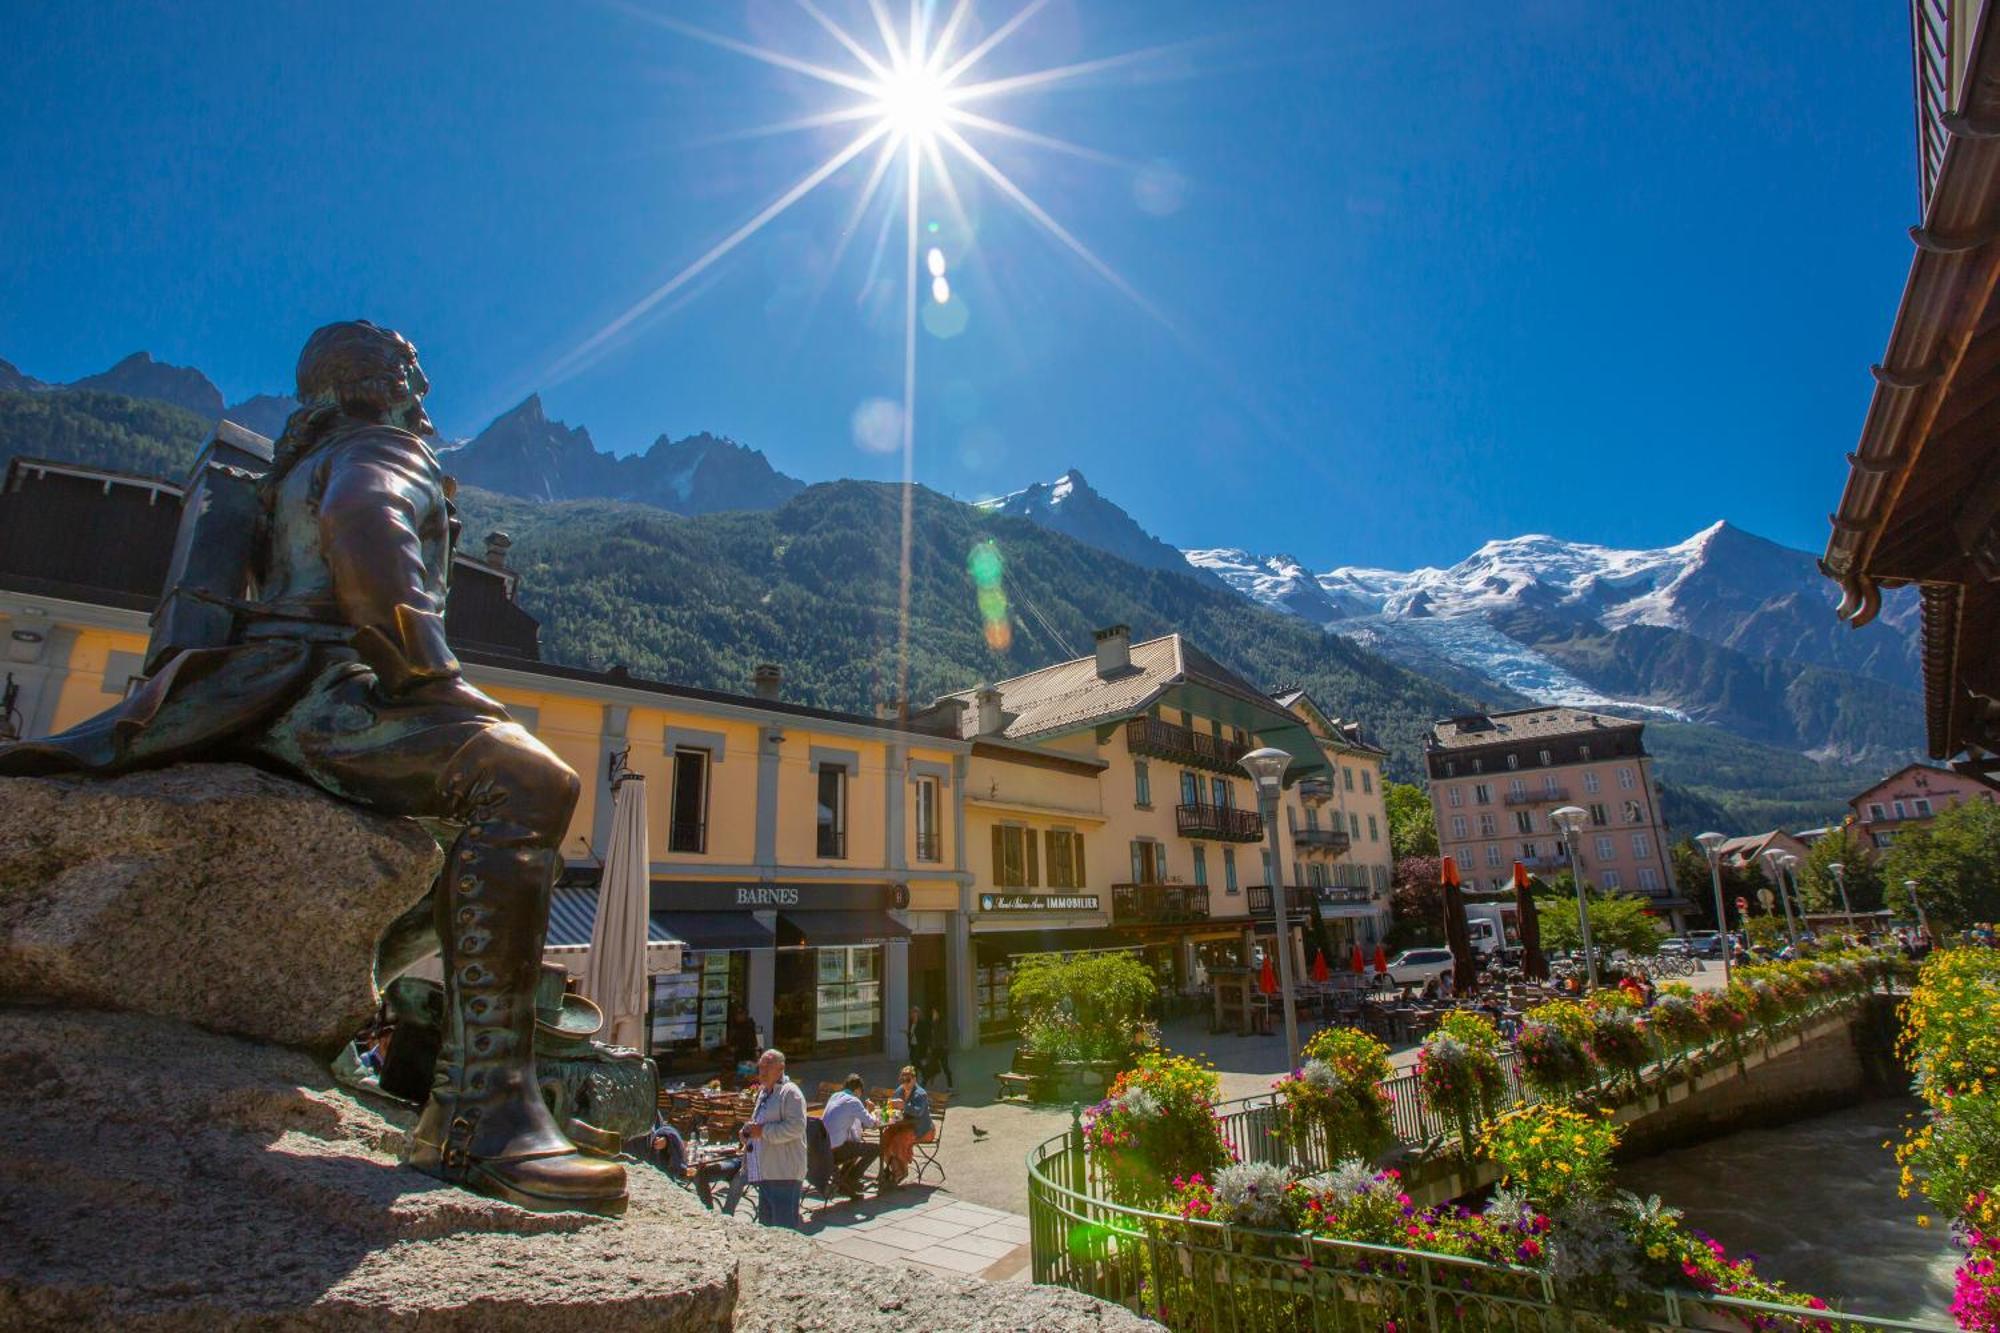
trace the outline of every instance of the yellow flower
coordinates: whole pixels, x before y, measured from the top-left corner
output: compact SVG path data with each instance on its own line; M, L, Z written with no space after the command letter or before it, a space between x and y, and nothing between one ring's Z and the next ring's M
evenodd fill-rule
M1916 1218L1917 1225L1922 1228L1928 1228L1931 1224L1931 1220L1929 1216L1924 1214L1919 1214Z
M1666 1256L1666 1249L1664 1245L1657 1243L1647 1248L1646 1254L1651 1258L1655 1260L1663 1260Z

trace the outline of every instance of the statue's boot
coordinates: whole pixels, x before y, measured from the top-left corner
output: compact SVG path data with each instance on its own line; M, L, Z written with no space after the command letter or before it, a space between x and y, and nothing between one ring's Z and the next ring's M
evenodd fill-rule
M540 1094L533 1052L535 1024L534 996L557 854L524 825L490 821L469 826L454 845L436 894L437 923L446 980L444 1028L433 1089L406 1151L407 1163L427 1174L530 1209L621 1213L627 1201L624 1166L579 1152L561 1131Z

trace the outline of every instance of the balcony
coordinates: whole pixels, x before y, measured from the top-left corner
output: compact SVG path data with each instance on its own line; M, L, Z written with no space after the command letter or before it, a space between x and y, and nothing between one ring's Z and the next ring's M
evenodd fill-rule
M1288 920L1299 921L1309 915L1316 897L1323 891L1321 887L1305 885L1286 885L1286 897ZM1268 918L1272 917L1272 893L1271 886L1250 886L1247 891L1247 908L1252 917Z
M1209 918L1209 891L1206 885L1168 884L1113 884L1112 889L1112 920L1114 925L1180 924L1206 922Z
M1252 810L1198 803L1176 805L1176 825L1178 834L1185 838L1247 843L1258 842L1264 836L1264 825L1260 814Z
M1325 849L1341 855L1350 849L1350 836L1347 831L1334 828L1307 827L1293 828L1292 833L1294 844L1301 849Z
M1511 792L1507 793L1504 798L1504 804L1510 807L1569 801L1571 792L1566 788L1558 787L1553 790L1546 788L1529 790L1517 795Z
M1334 794L1332 782L1325 778L1307 778L1299 780L1295 789L1301 801L1310 806L1320 806L1331 800Z
M1188 767L1203 768L1221 772L1238 772L1241 759L1252 747L1150 718L1134 718L1127 723L1126 731L1128 748L1134 754L1160 758Z

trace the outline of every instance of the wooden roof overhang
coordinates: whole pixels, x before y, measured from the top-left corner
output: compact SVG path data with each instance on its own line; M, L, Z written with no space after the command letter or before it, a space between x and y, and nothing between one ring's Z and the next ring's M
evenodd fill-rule
M1941 119L1949 137L1922 224L1910 231L1917 248L1883 360L1872 369L1876 384L1821 567L1844 587L1838 615L1859 627L1878 613L1882 588L1914 584L1922 588L1926 717L1930 752L1943 759L1968 749L2000 750L2000 713L1986 702L2000 696L2000 492L2000 306L1994 295L2000 275L2000 38L1991 6L1981 14L1969 53L1960 107Z

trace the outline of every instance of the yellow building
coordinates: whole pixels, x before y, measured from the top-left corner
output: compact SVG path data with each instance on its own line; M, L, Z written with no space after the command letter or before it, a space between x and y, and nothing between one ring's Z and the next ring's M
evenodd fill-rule
M1327 776L1310 782L1325 782L1325 792L1311 791L1319 800L1306 802L1307 834L1311 838L1321 822L1348 835L1344 853L1323 866L1308 865L1308 883L1326 885L1331 891L1320 895L1339 950L1345 953L1358 943L1367 954L1385 937L1390 923L1390 891L1393 867L1382 766L1388 752L1365 739L1360 724L1333 718L1304 690L1286 690L1273 698L1305 723L1327 764Z
M1284 885L1301 968L1315 949L1331 947L1356 906L1331 889L1349 836L1333 826L1338 771L1329 758L1330 746L1353 763L1379 753L1354 741L1320 743L1306 719L1265 695L1175 633L1135 644L1123 625L1097 631L1095 654L941 699L934 711L951 714L974 749L966 799L972 866L972 974L954 977L958 1013L972 1007L988 1031L1006 1026L997 1008L1008 970L1021 955L1054 949L1125 948L1140 951L1170 993L1204 994L1208 968L1249 965L1258 935L1273 938L1272 888ZM1278 865L1272 866L1265 822L1241 760L1251 749L1273 745L1293 756L1277 806ZM1369 779L1378 826L1384 839L1378 764Z

